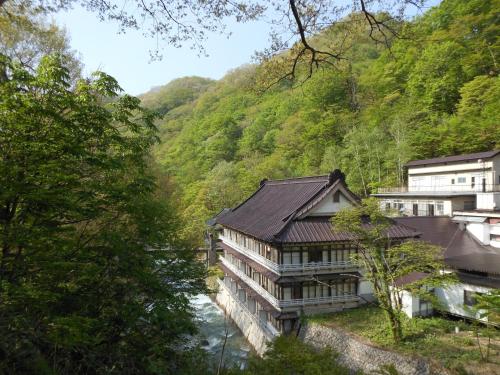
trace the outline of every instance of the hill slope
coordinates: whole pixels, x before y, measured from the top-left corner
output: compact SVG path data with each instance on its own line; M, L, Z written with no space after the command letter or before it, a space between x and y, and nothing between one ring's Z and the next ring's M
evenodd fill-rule
M403 164L410 159L488 150L500 147L500 85L498 76L499 28L493 1L479 0L468 1L448 0L411 23L413 38L396 40L390 51L375 46L364 33L354 34L349 64L345 64L341 70L321 69L299 88L293 88L289 81L259 96L253 89L260 67L246 66L231 72L218 82L193 77L178 80L154 93L145 95L145 103L167 114L158 124L161 130L162 142L156 153L157 160L174 180L178 188L179 206L186 220L184 236L199 240L204 221L223 207L232 206L253 190L262 178L277 178L324 173L340 167L346 174L349 187L363 196L378 186L401 184L403 179Z

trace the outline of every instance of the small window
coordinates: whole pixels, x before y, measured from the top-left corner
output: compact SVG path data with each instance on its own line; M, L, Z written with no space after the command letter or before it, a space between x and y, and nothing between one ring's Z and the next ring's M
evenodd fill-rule
M339 203L340 201L340 191L336 191L333 196L333 202L335 203Z
M412 209L413 207L413 214L414 216L418 216L418 204L413 204Z
M385 209L386 211L390 211L391 204L388 202L386 202L385 205Z
M452 185L455 184L455 179L451 179L451 183Z
M464 305L469 306L473 306L477 303L476 296L478 295L482 295L482 293L480 293L468 290L464 290Z
M474 210L476 208L476 204L475 201L464 201L464 210Z
M457 182L460 183L466 183L466 177L458 177Z

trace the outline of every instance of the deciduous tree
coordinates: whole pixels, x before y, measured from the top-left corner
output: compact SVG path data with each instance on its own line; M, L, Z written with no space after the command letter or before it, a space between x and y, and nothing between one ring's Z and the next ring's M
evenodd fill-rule
M444 266L441 248L423 242L410 239L404 242L392 240L390 234L391 226L395 223L390 219L384 216L379 207L379 202L373 199L363 200L360 206L350 209L345 209L336 214L332 220L336 231L344 231L352 234L354 241L358 244L359 254L352 259L363 269L363 275L372 285L374 294L380 307L384 310L395 342L403 340L402 313L402 294L404 289L415 296L437 303L429 289L439 286L445 286L453 281L453 276L443 272ZM414 273L425 274L424 278L412 280L403 286L399 285L398 280Z

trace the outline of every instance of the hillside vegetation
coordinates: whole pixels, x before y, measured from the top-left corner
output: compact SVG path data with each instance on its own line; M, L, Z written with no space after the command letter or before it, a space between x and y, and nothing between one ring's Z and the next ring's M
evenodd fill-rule
M199 242L205 220L225 207L233 206L254 189L263 178L278 178L326 173L340 167L346 174L349 187L361 195L367 195L379 186L402 184L404 179L403 164L412 159L488 150L500 147L500 130L498 110L500 106L500 84L498 79L499 23L493 0L446 0L407 25L405 38L395 39L390 50L374 44L364 29L350 36L349 61L339 63L339 69L325 67L318 69L310 79L301 84L284 80L263 93L256 89L266 67L249 65L234 70L218 81L192 77L177 80L144 96L144 103L166 114L159 124L162 142L156 150L156 159L177 185L179 209L186 220L183 236ZM326 42L340 31L332 28L318 37Z

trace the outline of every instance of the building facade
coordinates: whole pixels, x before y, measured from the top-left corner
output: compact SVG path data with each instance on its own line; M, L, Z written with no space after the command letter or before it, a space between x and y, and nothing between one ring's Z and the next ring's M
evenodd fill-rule
M395 216L396 222L412 227L421 233L420 239L443 247L444 259L449 272L455 272L460 282L449 288L438 288L434 291L447 313L468 318L477 318L478 314L473 308L475 301L474 296L478 293L488 293L492 288L500 289L500 150L424 160L418 160L407 163L408 173L408 187L380 189L374 196L380 200L381 208L387 211L388 215ZM407 295L407 304L416 306L415 302Z
M223 292L241 305L241 309L271 336L292 331L296 328L301 314L332 312L356 307L372 298L371 287L363 278L362 271L349 260L358 250L348 234L334 232L330 221L332 216L341 209L358 204L358 198L346 187L343 174L337 170L329 175L273 181L263 181L257 191L241 204L233 209L224 211L215 218L220 232L219 237L224 253L220 260L225 275L220 287ZM388 232L393 241L402 241L416 236L417 232L403 224L395 222Z
M381 188L374 196L380 199L382 209L393 211L402 216L438 216L445 215L450 216L456 211L469 211L478 209L491 210L500 210L500 150L486 152L423 160L415 160L406 164L408 175L408 186Z

